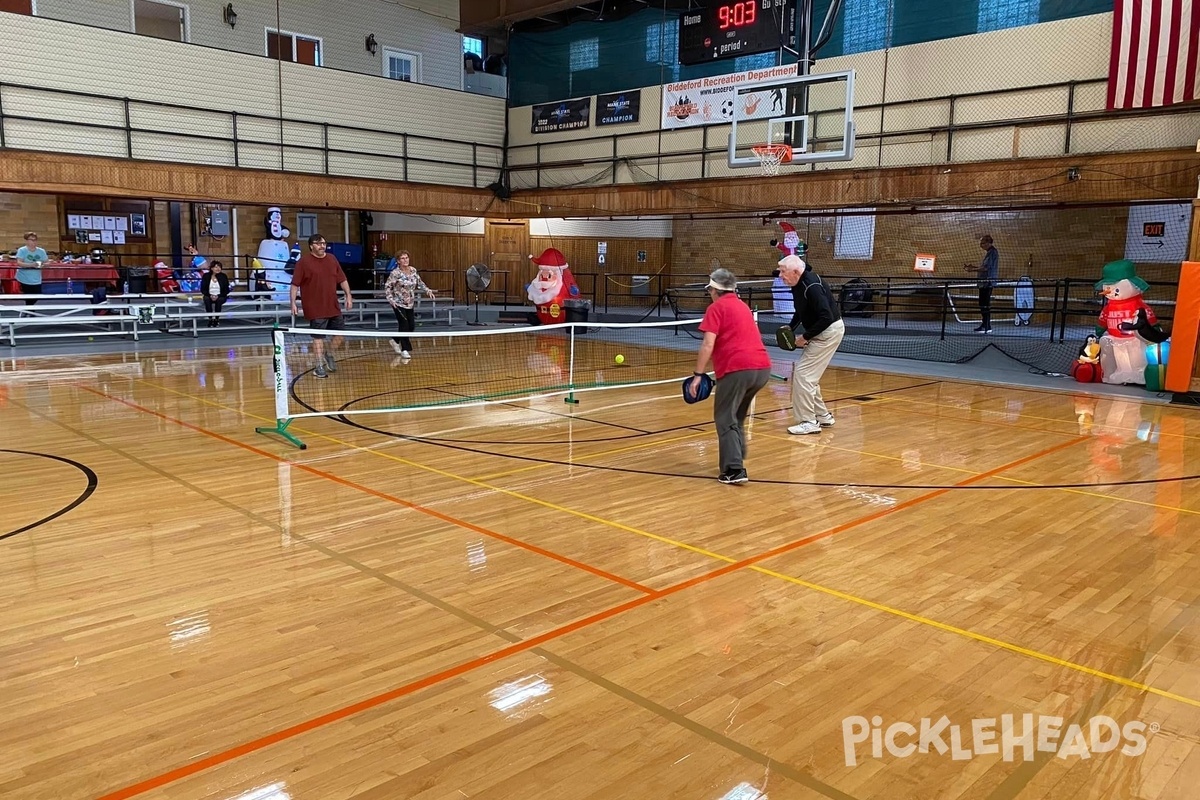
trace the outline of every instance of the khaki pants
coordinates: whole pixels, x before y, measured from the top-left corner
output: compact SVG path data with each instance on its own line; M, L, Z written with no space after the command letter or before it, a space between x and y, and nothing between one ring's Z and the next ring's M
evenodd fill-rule
M794 364L791 381L792 414L797 423L816 422L818 418L830 415L822 397L819 382L830 363L844 336L845 328L843 321L838 320L815 338L807 343L799 360Z

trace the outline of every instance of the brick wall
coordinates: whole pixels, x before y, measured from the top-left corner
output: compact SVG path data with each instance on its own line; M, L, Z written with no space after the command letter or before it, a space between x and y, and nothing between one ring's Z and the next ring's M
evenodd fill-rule
M836 220L832 217L803 218L790 221L808 245L810 261L827 276L911 276L916 252L937 255L937 280L967 277L963 267L966 262L977 264L983 255L977 241L984 234L992 235L1000 255L1001 278L1014 279L1027 274L1036 279L1061 277L1098 278L1103 264L1124 257L1128 212L1123 207L1061 210L968 211L876 216L873 257L869 260L834 259ZM782 230L775 224L762 225L759 218L674 221L672 274L706 273L715 259L741 276L767 276L781 254L768 244L772 238L782 239ZM1147 280L1172 281L1178 279L1179 264L1138 263L1139 274Z
M24 244L23 237L26 231L38 232L40 245L50 251L57 250L60 235L57 199L55 195L0 193L0 252L13 253Z

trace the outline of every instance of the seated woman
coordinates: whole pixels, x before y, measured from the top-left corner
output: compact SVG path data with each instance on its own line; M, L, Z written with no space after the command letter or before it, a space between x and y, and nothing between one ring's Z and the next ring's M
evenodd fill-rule
M206 312L219 314L228 297L230 290L228 278L223 271L222 262L214 260L209 263L210 270L205 273L201 281L201 290ZM208 320L207 327L219 327L219 318L213 317Z

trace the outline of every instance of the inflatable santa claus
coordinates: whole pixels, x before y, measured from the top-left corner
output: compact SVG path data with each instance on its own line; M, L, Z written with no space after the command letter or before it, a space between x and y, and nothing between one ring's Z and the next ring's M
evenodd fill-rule
M553 324L566 322L565 300L579 298L580 291L572 275L564 255L556 249L548 248L539 256L530 258L539 271L527 288L527 296L536 308L536 319L542 324Z

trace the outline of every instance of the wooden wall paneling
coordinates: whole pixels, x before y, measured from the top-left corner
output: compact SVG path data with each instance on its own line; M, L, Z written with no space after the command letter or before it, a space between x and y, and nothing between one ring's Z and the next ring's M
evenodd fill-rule
M670 264L670 240L658 238L543 237L537 236L530 239L531 253L538 254L551 246L563 252L585 294L594 286L596 306L603 307L605 303L644 306L652 303L657 299L660 283L664 288L669 284ZM649 300L632 294L631 284L633 275L651 276L652 280L648 286ZM604 266L598 263L598 245L601 241L608 244ZM643 264L637 261L637 251L646 251L646 260ZM533 277L531 267L527 277ZM594 276L580 279L579 275Z
M1193 197L1200 154L1185 149L1088 155L1079 180L1067 180L1067 169L1081 166L1079 156L978 162L878 169L826 169L791 172L766 180L758 176L696 180L679 183L680 192L672 183L552 189L525 189L514 191L513 198L529 209L540 206L544 211L532 216L556 216L564 208L603 207L607 213L653 215L726 214L732 206L765 211L860 207L913 202L934 203L956 198L985 204L1121 202Z
M58 238L51 243L47 237L46 249L58 254L70 252L78 256L85 255L96 248L101 249L112 256L109 260L122 266L148 266L152 264L157 245L155 205L151 200L77 195L58 195L57 200L58 226ZM123 217L127 220L126 244L107 244L99 242L78 243L75 238L75 230L68 226L68 216L77 214ZM135 236L130 226L133 213L145 215L146 226L144 235Z
M83 184L112 197L158 198L195 202L233 203L273 205L284 199L293 206L456 215L479 217L496 202L490 190L354 178L166 162L152 162L40 152L10 150L0 160L0 190L69 194Z
M529 256L540 254L541 250L535 251L532 244L527 219L514 219L494 220L488 219L485 224L485 244L484 261L494 273L506 273L507 277L494 282L495 289L504 291L506 299L511 302L526 298L524 286L535 275Z
M377 247L378 258L392 257L402 250L408 250L412 262L428 285L440 294L452 294L460 303L469 300L465 287L465 271L472 263L486 263L484 243L485 237L477 234L418 233L398 231L373 231L368 238L368 252L372 246Z

